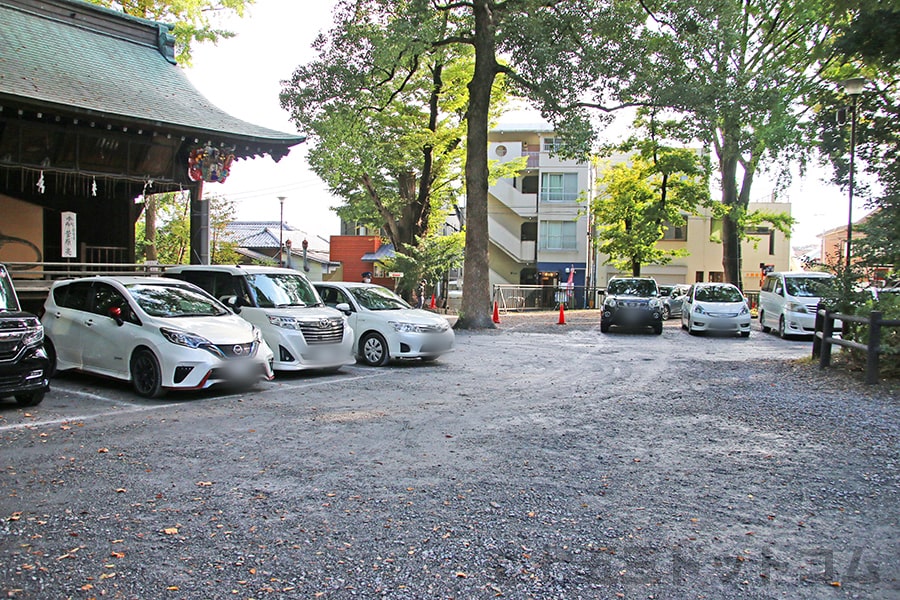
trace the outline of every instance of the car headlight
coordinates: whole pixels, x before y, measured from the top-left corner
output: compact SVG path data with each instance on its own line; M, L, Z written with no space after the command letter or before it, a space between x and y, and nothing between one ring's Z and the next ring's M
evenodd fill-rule
M399 322L391 321L390 323L397 332L406 332L417 333L421 331L419 325L414 323L406 322Z
M37 319L32 320L30 318L27 323L28 329L22 341L23 345L29 346L40 343L44 337L44 331L43 327Z
M295 317L285 316L269 315L268 318L269 322L274 326L287 329L296 330L300 330L300 322Z
M705 312L702 306L698 304L696 304L693 309L693 313L694 312L698 314L705 314Z
M657 298L651 298L649 301L649 306L651 309L654 308L659 308L661 303L659 299Z
M808 313L807 308L802 304L795 302L786 302L785 309L790 312L803 313Z
M616 305L616 299L612 297L608 297L604 302L604 305L610 307L615 307Z
M750 312L748 307L746 306L748 305L744 305L741 309L739 314L742 315L748 314Z
M257 326L253 325L252 324L252 329L254 342L259 343L262 341L262 336L261 331Z
M162 327L160 331L164 338L171 343L192 348L202 348L206 349L214 345L208 340L200 336L186 332Z

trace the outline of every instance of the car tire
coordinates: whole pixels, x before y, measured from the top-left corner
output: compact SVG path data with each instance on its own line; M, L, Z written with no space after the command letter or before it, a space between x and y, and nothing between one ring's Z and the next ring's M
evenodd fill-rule
M693 329L692 318L689 318L689 320L687 326L688 333L691 335L698 335L698 332Z
M601 321L600 328L601 333L608 333L609 331L610 327L609 323L605 323Z
M663 323L653 324L653 330L654 334L661 335L663 331Z
M381 335L375 332L370 332L362 337L359 348L362 361L367 365L372 366L383 366L387 364L390 357L387 343Z
M661 315L662 320L668 320L671 316L670 312L670 308L666 305L662 306Z
M786 328L784 316L781 316L779 320L778 330L778 334L780 338L785 339L789 338L786 332Z
M745 338L749 338L750 336L750 331L741 331L740 333L741 337Z
M41 403L45 395L45 390L34 391L34 392L18 394L15 395L15 399L18 405L22 407L32 407Z
M133 355L131 360L130 367L133 388L138 395L147 398L157 398L163 395L162 380L161 370L159 365L159 361L151 351L146 349L139 349Z
M758 314L758 319L761 331L768 334L771 330L771 328L765 325L764 316L764 312L760 310Z

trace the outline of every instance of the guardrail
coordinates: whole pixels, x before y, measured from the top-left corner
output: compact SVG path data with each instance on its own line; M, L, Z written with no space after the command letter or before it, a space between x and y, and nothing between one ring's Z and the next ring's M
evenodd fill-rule
M880 355L887 353L881 348L882 328L887 327L900 327L900 320L884 320L882 311L871 311L868 317L838 313L821 308L817 310L815 333L812 352L812 358L818 357L820 368L829 367L831 360L831 352L833 345L855 349L866 353L866 384L878 384ZM845 323L852 323L867 324L869 329L868 343L864 344L856 341L834 337L834 320L839 320Z

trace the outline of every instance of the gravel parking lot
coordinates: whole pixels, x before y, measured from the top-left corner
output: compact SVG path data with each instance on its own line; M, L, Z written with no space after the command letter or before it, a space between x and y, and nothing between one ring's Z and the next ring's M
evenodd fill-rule
M126 385L75 375L60 376L41 406L21 410L9 399L0 404L0 592L11 598L217 599L221 598L582 599L628 598L805 599L900 597L900 490L898 442L900 395L896 385L865 386L858 375L819 369L808 360L810 341L784 341L755 329L749 339L688 336L673 319L662 333L600 333L597 312L572 312L566 325L557 325L557 314L504 315L497 331L457 332L457 351L430 365L404 364L377 369L354 366L332 375L284 375L244 393L207 392L151 401L138 398Z

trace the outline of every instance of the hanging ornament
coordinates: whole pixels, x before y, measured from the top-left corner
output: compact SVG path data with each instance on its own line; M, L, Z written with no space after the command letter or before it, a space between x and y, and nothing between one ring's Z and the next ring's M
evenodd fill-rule
M91 192L93 197L97 197L97 187L96 178L92 176L92 181Z
M45 189L44 174L42 169L40 173L39 179L36 185L37 188L40 194L44 194L45 193Z
M230 169L235 156L207 145L207 146L194 149L190 154L188 160L188 176L193 181L224 182L230 173Z

